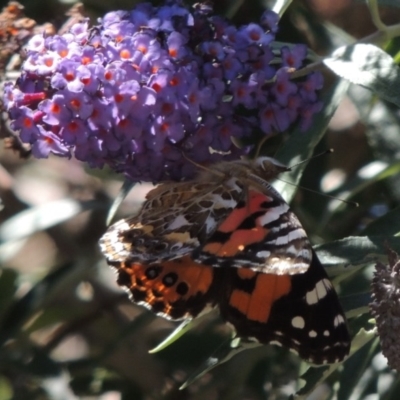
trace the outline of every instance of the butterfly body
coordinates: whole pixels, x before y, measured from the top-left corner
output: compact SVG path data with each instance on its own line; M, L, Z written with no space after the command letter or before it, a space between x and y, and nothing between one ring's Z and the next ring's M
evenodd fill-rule
M193 181L162 184L150 191L140 212L132 218L120 221L110 227L100 241L100 246L108 261L118 272L118 283L129 290L134 302L145 306L163 317L174 320L183 320L193 318L213 307L218 307L223 318L234 326L239 336L264 343L273 343L289 347L305 359L316 364L330 363L342 360L348 352L350 342L344 315L335 292L299 221L285 201L269 182L279 174L289 169L271 158L263 157L253 161L223 162L202 173Z

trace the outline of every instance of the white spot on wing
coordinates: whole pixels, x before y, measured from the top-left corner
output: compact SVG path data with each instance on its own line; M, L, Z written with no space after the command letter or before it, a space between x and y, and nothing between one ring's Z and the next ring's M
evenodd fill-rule
M271 209L263 215L258 218L258 221L261 226L265 226L271 222L275 221L280 218L281 215L285 213L289 210L289 205L285 203L282 203L282 204Z
M290 274L296 274L301 273L307 270L310 264L306 263L300 262L295 262L295 260L291 258L287 260L277 257L273 257L275 258L270 259L267 267L267 273L271 273L279 275Z
M271 253L269 251L263 250L265 251L261 251L256 253L256 257L261 258L266 258L270 257Z
M310 305L318 303L318 301L324 298L332 287L331 282L327 279L325 278L319 281L318 281L313 290L307 292L306 297L306 303Z
M167 230L175 230L187 225L188 225L188 222L184 215L178 215L168 226Z
M295 328L302 329L305 327L305 322L304 318L300 316L297 316L293 318L291 322L293 327Z
M274 242L277 245L283 245L291 242L301 238L306 238L306 234L304 230L301 228L299 228L292 231L287 235L281 236L277 238Z
M309 337L313 338L317 337L317 332L313 330L312 330L310 331L309 332Z
M307 248L303 248L298 254L298 256L311 261L311 251Z
M338 314L334 319L334 326L337 327L341 324L345 323L344 317L340 314Z
M206 219L205 223L206 225L206 232L208 233L212 231L216 228L216 222L214 218L210 216Z

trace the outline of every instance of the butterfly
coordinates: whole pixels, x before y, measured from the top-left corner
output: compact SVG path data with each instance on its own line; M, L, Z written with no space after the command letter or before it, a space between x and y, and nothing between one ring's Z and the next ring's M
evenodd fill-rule
M202 171L193 181L162 183L147 194L145 202L137 215L120 221L111 226L100 240L100 247L109 265L117 271L119 285L127 289L133 301L170 320L189 320L217 307L223 319L233 325L239 337L265 344L275 344L287 347L312 364L338 363L349 353L350 339L345 317L337 295L300 222L289 206L269 182L279 175L291 169L268 157L260 157L254 160L242 160L217 163L209 170Z

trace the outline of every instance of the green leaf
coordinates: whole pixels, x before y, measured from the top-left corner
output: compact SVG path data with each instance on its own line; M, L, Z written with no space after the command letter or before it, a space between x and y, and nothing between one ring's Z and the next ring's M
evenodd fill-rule
M308 399L309 394L314 390L317 385L322 383L333 373L339 368L340 368L342 364L334 364L328 367L314 367L310 366L305 373L300 376L299 379L303 386L296 392L295 400L304 400Z
M340 296L340 301L346 314L347 318L350 318L358 316L369 311L369 304L371 301L371 294L368 292L361 293L353 294L341 297Z
M184 384L180 388L181 391L190 385L195 381L210 371L214 368L228 361L233 357L244 350L260 346L260 343L251 342L247 342L238 338L228 341L225 340L221 345L214 353L211 357L210 357L203 363L200 366L195 372L191 374Z
M12 387L9 381L4 376L0 376L0 399L5 400L12 400L13 398L13 392Z
M123 183L122 187L121 187L117 196L114 200L109 210L106 221L107 226L110 225L110 224L116 213L121 204L130 191L134 186L135 184L136 183L128 180L125 180Z
M366 235L377 235L384 234L390 236L398 236L400 233L400 206L394 209L386 213L386 214L370 223L367 227L362 233Z
M365 87L374 92L383 99L400 106L400 92L398 89L400 86L400 69L394 62L391 56L376 46L369 44L355 44L341 47L334 52L332 56L323 60L324 64L339 76L346 79L351 82Z
M354 354L364 346L371 341L377 338L375 328L368 330L363 329L365 328L361 328L352 340L351 354Z
M387 259L387 252L385 248L385 242L396 251L400 253L400 238L383 235L381 236L355 236L323 244L316 247L317 254L324 266L328 268L337 268L341 271L356 266L366 265Z
M200 317L193 320L188 320L184 321L169 335L160 343L154 348L150 350L149 351L150 355L158 352L164 349L173 343L190 330L194 328L196 326L202 321L202 317Z
M349 380L353 383L354 374L351 372L351 368L347 367L349 364L353 365L355 361L350 360L356 360L355 363L362 362L363 367L358 369L363 372L365 368L364 362L366 357L358 357L358 350L365 345L369 343L373 343L372 339L374 339L375 335L373 331L369 331L361 330L355 337L352 342L351 355L347 358L345 362L331 365L326 367L310 367L299 379L305 382L304 386L296 393L296 400L305 400L318 384L320 384L329 378L335 371L342 370L340 376L341 376L339 393L337 396L338 399L348 399L348 397L341 395L341 390L349 384ZM366 351L369 356L371 352L368 347Z
M344 367L340 382L340 388L337 397L339 399L349 399L351 395L355 390L355 389L360 383L360 379L376 353L378 343L374 330L368 331L361 329L352 341L351 355L348 360L344 363ZM359 388L357 392L361 391Z
M44 300L48 294L53 288L56 283L64 279L69 272L70 272L71 264L67 264L52 272L34 286L22 297L10 307L9 307L5 316L2 321L0 329L0 344L9 339L14 337L22 328L27 319L30 318Z
M272 7L272 11L273 11L279 15L281 17L284 13L288 7L289 7L293 0L276 0L274 6Z
M18 240L30 235L38 231L46 229L63 222L84 211L93 209L102 205L98 201L91 201L81 202L71 199L63 199L28 209L21 212L5 221L0 228L0 242L4 242Z

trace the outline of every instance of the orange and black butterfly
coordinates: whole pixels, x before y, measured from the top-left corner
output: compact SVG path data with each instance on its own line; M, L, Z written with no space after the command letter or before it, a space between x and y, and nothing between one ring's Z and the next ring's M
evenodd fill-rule
M117 270L119 284L128 289L133 301L170 320L189 320L215 307L219 308L222 318L234 325L238 336L266 344L270 343L288 347L298 353L300 357L315 364L340 362L349 352L350 340L345 317L336 293L325 271L312 248L308 238L298 219L281 196L268 182L289 168L268 157L261 157L252 161L231 161L214 165L211 171L203 171L195 180L178 183L164 183L149 192L141 211L134 217L122 220L111 226L100 240L101 249L110 265Z

